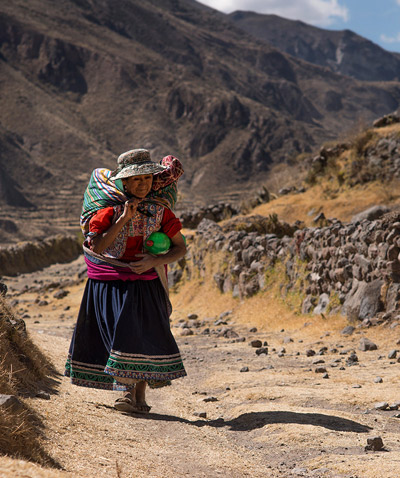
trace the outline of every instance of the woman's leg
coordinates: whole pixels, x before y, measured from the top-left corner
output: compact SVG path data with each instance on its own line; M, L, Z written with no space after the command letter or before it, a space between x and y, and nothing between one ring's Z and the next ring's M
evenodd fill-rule
M117 410L125 412L147 413L150 411L151 407L147 404L145 399L147 382L141 381L136 383L133 387L124 392L123 396L117 399L114 406Z
M146 388L147 384L145 381L141 381L136 384L135 389L135 397L136 411L140 412L145 413L149 412L151 408L146 402Z

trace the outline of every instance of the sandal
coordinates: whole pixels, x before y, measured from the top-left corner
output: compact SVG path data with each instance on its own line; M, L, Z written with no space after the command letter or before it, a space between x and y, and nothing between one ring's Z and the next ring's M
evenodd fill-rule
M134 403L132 395L130 393L126 393L124 396L117 399L114 404L114 408L119 411L126 412L132 412L136 411L136 404Z
M151 408L148 404L144 402L145 403L133 404L134 411L133 409L134 414L135 413L139 413L146 414L150 412Z

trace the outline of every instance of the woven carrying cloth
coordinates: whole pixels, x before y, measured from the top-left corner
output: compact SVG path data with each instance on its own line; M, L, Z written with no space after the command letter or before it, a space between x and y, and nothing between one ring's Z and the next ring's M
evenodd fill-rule
M114 182L109 179L113 171L103 168L98 168L93 171L84 195L82 211L80 219L80 223L83 234L86 236L89 231L89 223L91 219L97 211L106 207L114 206L125 203L128 198L123 191L121 183L118 181ZM164 171L154 174L153 179L152 189L144 201L139 206L139 211L144 207L144 203L148 202L158 204L173 210L177 199L177 181L183 173L183 169L179 160L170 155L162 159L161 164L167 168Z

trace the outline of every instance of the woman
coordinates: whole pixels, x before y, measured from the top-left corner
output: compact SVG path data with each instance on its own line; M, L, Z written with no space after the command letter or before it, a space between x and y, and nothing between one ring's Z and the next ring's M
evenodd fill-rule
M88 279L70 348L65 374L70 377L73 384L112 390L124 390L125 394L115 402L115 409L126 412L148 413L150 409L146 402L146 386L158 387L170 384L172 380L186 375L178 348L170 330L169 321L170 306L165 278L166 265L183 257L186 251L180 222L159 198L149 198L153 183L153 175L164 174L166 167L152 161L148 150L138 149L126 152L118 158L118 168L108 176L108 181L122 180L125 202L98 210L84 226L89 229L84 247L85 258L88 268ZM171 240L171 246L166 254L155 256L143 251L144 241L155 231L165 232ZM91 199L98 196L91 191L89 195ZM97 176L95 183L100 190L99 181ZM106 191L109 197L114 189Z

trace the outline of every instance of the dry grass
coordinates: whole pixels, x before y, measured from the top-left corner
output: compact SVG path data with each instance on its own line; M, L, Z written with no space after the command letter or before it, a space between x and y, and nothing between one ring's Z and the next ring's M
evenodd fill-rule
M332 315L326 320L319 316L309 316L299 313L299 307L301 303L301 297L289 292L285 299L280 292L280 286L281 282L275 274L268 283L265 290L243 301L233 297L231 293L223 294L217 289L212 277L218 267L219 259L213 256L213 261L207 256L206 261L206 273L203 277L194 279L180 286L170 297L175 310L173 314L173 319L183 318L191 313L195 313L202 317L215 317L228 310L233 310L236 323L254 325L260 330L279 331L284 327L286 330L302 328L306 324L308 334L319 334L325 331L343 328L347 323L346 318L339 315Z
M3 298L0 296L0 392L9 395L17 395L21 393L32 396L39 387L43 388L45 384L44 380L53 367L48 360L32 342L23 330L19 330L11 325L10 321L17 320L12 311ZM41 424L40 419L28 408L23 404L16 410L0 407L0 454L8 455L28 459L42 464L51 465L55 464L43 449L39 439Z
M352 216L374 205L396 205L400 204L400 181L396 180L389 184L382 185L380 182L375 182L350 188L342 189L329 187L329 184L325 183L317 185L301 194L282 196L275 200L257 207L252 213L267 216L274 213L278 215L279 219L292 223L297 220L301 220L307 225L312 225L312 220L319 212L323 211L326 217L339 219L345 222L351 220Z
M38 383L46 377L52 369L50 362L43 354L33 343L24 331L12 326L9 321L21 320L16 318L13 312L4 299L0 296L0 354L1 358L0 367L0 388L3 393L16 393L20 392L29 393L38 389Z
M358 161L362 166L364 159L364 150L383 137L388 137L396 134L400 135L400 125L396 124L384 128L360 130L347 139L351 147L336 158L330 158L326 167L316 178L315 184L307 189L306 193L288 195L276 198L268 203L256 207L251 213L266 216L277 214L279 219L291 223L301 219L307 226L312 225L312 219L319 212L323 211L327 218L337 218L343 221L350 221L352 216L374 205L385 205L392 206L400 204L400 181L396 178L389 182L373 181L351 186L351 178L348 178L350 163ZM283 178L284 169L282 165L279 185L297 183L306 177L306 171L297 170L298 175L295 181L293 177Z

